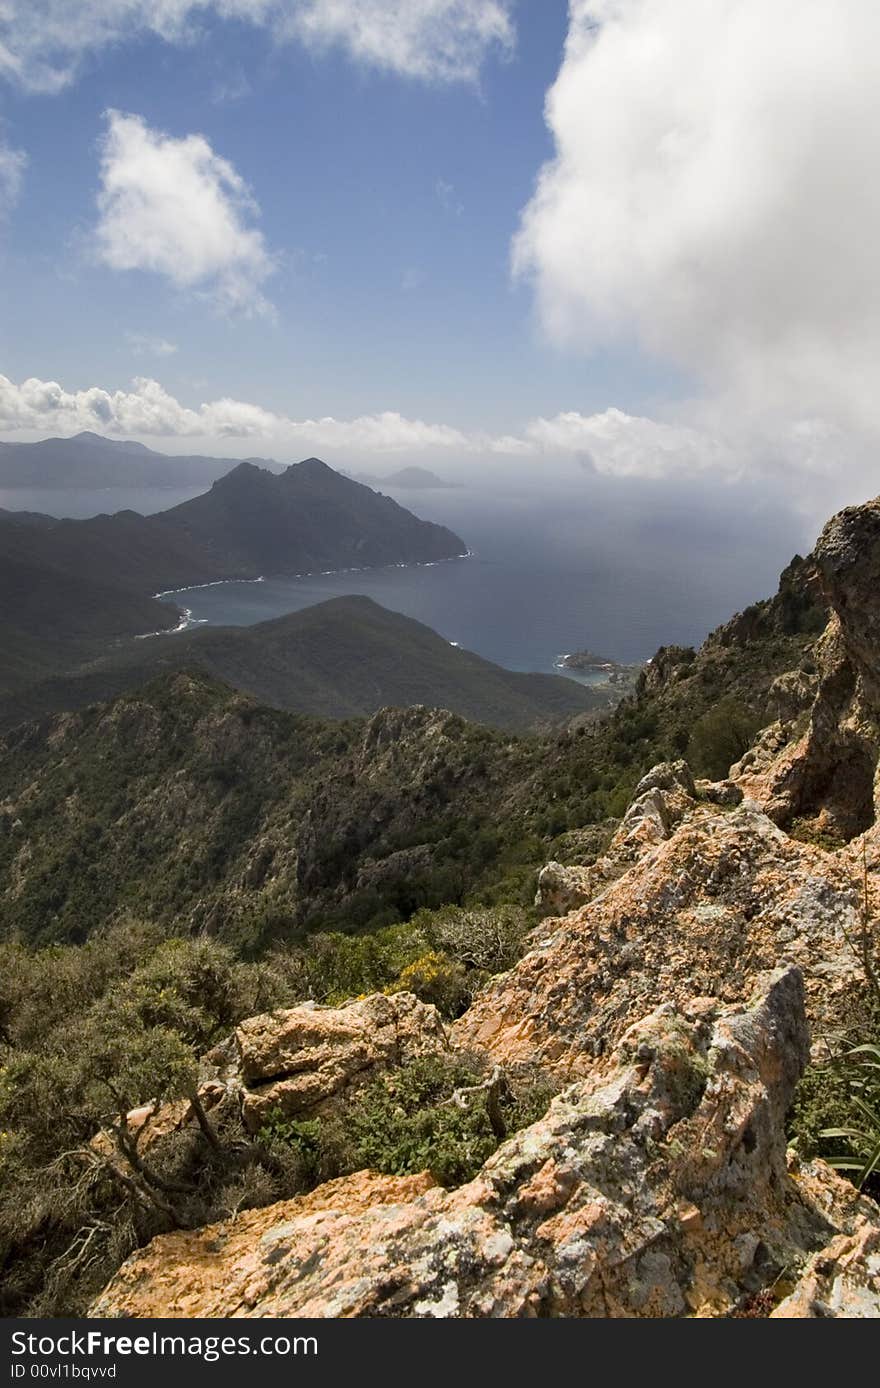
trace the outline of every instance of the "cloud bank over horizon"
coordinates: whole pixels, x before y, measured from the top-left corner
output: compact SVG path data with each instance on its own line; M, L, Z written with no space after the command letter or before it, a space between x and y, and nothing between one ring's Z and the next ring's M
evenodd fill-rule
M231 440L260 440L279 449L310 446L346 454L441 453L474 457L539 458L545 455L575 456L583 465L604 475L660 477L672 470L683 475L707 469L707 461L696 431L635 417L613 408L589 417L574 412L530 420L519 434L500 435L408 418L394 410L344 420L331 417L297 420L248 402L226 398L186 407L153 378L136 376L129 390L106 390L98 386L70 391L55 382L31 378L18 385L0 375L0 434L29 437L90 431L113 437L171 441L180 439L219 443ZM731 473L738 466L729 458Z
M631 414L613 407L588 415L573 410L527 420L517 432L497 434L412 418L392 409L345 419L331 417L297 419L246 401L224 398L186 406L152 377L136 377L128 390L66 389L57 382L31 378L17 384L0 375L0 436L26 441L87 431L118 439L132 439L173 452L214 452L233 458L260 452L286 462L316 452L343 468L378 456L443 463L444 470L460 476L530 478L534 486L575 471L621 482L716 485L731 491L759 480L775 488L808 471L811 482L809 495L795 494L794 504L821 520L840 479L837 463L853 445L826 425L803 423L768 434L721 435L685 422L666 421ZM870 451L854 459L868 477L874 465Z

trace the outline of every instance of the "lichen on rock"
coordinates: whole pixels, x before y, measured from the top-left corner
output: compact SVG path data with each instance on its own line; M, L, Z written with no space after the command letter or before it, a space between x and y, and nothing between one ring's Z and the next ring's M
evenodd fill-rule
M846 1197L833 1177L821 1202L787 1172L782 1120L809 1047L800 971L789 966L766 979L751 1007L700 1002L683 1011L666 1003L626 1029L611 1057L557 1096L545 1117L503 1144L470 1184L448 1192L426 1182L365 1174L322 1186L310 1195L199 1232L164 1235L128 1260L91 1310L97 1316L199 1315L261 1317L406 1317L664 1316L732 1314L761 1288L822 1276L810 1255L824 1247L847 1269L835 1292L843 1315L851 1293L862 1309L871 1306L870 1271L879 1225L867 1226L864 1203Z

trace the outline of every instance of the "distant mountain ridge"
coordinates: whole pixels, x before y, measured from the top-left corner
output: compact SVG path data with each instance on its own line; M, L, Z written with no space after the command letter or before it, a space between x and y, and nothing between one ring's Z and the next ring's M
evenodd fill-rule
M273 707L330 718L366 716L385 706L438 705L476 722L516 732L557 723L606 705L602 697L561 676L513 672L452 645L428 627L361 596L339 597L251 627L203 628L127 645L94 663L82 675L47 679L0 703L0 726L10 726L29 717L73 709L124 693L160 675L191 670L221 680Z
M416 466L408 466L384 476L361 473L344 474L355 480L371 487L388 487L405 490L457 489L459 484L446 481L430 470Z
M203 494L170 509L146 517L130 510L79 520L56 520L33 513L6 513L0 526L0 552L62 572L73 572L100 582L105 580L143 595L225 578L253 578L268 573L298 574L314 570L437 561L467 555L467 545L447 528L421 520L392 500L338 473L314 457L276 474L249 462L241 462Z
M231 459L197 455L167 455L130 440L111 440L88 430L71 437L45 439L30 443L0 442L0 488L100 489L118 487L180 487L208 485L229 471ZM281 469L273 460L251 459L262 466Z

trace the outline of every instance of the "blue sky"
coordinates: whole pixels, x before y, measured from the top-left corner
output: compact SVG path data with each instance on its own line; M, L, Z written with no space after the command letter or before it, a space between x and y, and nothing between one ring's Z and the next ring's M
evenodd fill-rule
M88 427L171 451L273 454L286 460L314 450L343 465L379 454L543 470L563 459L620 479L714 477L720 485L806 477L817 505L868 482L880 423L873 368L880 342L880 297L874 257L880 214L873 192L880 124L873 66L880 16L866 0L700 0L280 0L15 0L0 10L0 270L4 283L0 344L0 437L27 438Z
M7 90L3 106L8 140L27 151L29 165L16 211L6 225L4 268L9 293L0 342L5 375L58 379L68 388L123 388L132 376L156 371L156 359L125 334L173 342L178 351L158 362L162 384L186 402L232 394L293 415L355 416L386 409L466 427L505 431L533 414L639 403L656 391L658 374L626 353L606 353L586 367L582 356L557 351L542 337L528 286L512 282L509 242L552 143L543 120L543 98L558 70L567 26L564 0L544 0L517 8L518 39L515 54L488 54L477 83L428 83L370 69L337 52L316 55L293 43L279 49L268 32L238 22L204 21L199 43L177 46L148 35L86 55L80 77L57 96ZM114 272L89 262L99 178L98 144L108 108L138 114L153 128L178 138L197 131L241 173L260 208L259 227L281 264L264 288L277 313L272 320L227 314L147 272Z

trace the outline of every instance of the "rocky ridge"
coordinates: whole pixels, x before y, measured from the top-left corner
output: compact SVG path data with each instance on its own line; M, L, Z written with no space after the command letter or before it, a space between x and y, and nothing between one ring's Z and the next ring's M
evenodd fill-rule
M363 1172L317 1189L309 1195L202 1231L162 1236L128 1260L93 1308L96 1315L369 1316L670 1316L877 1317L880 1313L880 1211L819 1161L802 1165L785 1148L784 1116L811 1047L864 985L858 946L875 915L880 861L876 773L880 743L880 636L875 595L880 568L880 503L835 517L819 540L814 561L832 617L803 666L776 680L779 716L722 782L695 782L684 763L664 763L643 779L606 852L592 867L547 866L539 879L539 901L549 911L517 966L492 980L451 1030L448 1042L508 1071L538 1069L560 1089L545 1117L503 1143L471 1183L452 1191ZM312 1105L332 1100L345 1086L308 1088ZM426 1012L425 1044L447 1044Z
M721 1007L712 999L697 999L681 1011L668 1002L625 1031L609 1060L556 1098L544 1118L500 1147L475 1180L453 1192L431 1186L428 1178L379 1177L366 1172L329 1183L307 1195L204 1230L163 1235L130 1259L92 1309L97 1316L418 1317L655 1316L751 1314L760 1294L778 1289L773 1315L877 1314L880 1229L876 1209L819 1163L788 1171L781 1123L808 1048L800 972L791 966L772 975L751 1007ZM796 1270L819 1248L826 1251L798 1280ZM836 1275L828 1260L833 1245L839 1266Z

